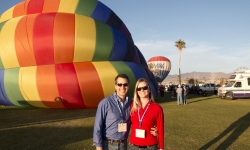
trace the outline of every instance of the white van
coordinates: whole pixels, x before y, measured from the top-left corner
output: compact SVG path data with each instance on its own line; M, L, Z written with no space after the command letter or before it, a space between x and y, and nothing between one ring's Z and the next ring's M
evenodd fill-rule
M250 70L247 70L243 73L236 73L230 76L228 80L228 84L226 86L218 88L218 96L222 98L225 98L231 100L235 98L246 98L250 97Z

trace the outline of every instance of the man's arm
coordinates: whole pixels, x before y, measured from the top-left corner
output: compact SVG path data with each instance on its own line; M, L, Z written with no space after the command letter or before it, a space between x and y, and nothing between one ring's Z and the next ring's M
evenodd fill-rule
M104 118L105 120L104 114L105 116L105 110L104 106L103 101L101 101L98 106L96 114L94 127L93 138L94 145L95 145L97 150L102 150L102 142L103 134L102 136L103 129L103 125L105 121Z

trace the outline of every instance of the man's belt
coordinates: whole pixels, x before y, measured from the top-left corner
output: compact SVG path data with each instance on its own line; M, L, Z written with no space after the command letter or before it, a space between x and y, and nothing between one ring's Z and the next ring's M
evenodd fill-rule
M110 142L121 143L123 143L127 140L115 140L105 137L104 136L103 140L106 140Z

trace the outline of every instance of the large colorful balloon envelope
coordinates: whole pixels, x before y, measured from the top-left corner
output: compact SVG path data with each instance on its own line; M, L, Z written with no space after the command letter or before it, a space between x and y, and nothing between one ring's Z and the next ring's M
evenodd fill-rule
M48 108L96 108L100 100L114 92L114 79L118 74L123 73L127 74L131 81L130 88L128 95L133 96L134 85L137 79L142 78L148 79L153 89L153 94L156 95L157 91L157 84L153 75L149 70L146 62L139 49L135 46L129 31L121 19L109 8L102 3L96 0L26 0L14 6L2 14L0 20L0 103L6 105L43 107Z
M171 61L167 58L163 56L156 56L151 58L150 58L147 63L150 70L154 75L156 80L161 83L167 76L169 73L171 69Z

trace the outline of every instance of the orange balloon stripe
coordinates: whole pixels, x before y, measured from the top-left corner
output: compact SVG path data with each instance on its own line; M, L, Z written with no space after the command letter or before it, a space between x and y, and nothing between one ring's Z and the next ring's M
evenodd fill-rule
M13 12L13 18L20 16L26 15L25 8L25 4L26 3L22 2L18 4L17 4L14 9Z
M59 94L62 98L63 96L63 103L66 108L86 108L85 104L84 104L80 88L78 80L74 66L72 63L67 63L69 64L61 64L55 65L55 68L57 85L59 92Z
M17 25L15 35L15 43L16 53L20 67L27 66L36 66L36 62L33 49L31 49L31 48L28 37L28 31L27 33L28 27L26 25L27 21L27 17L22 17L24 18L21 18Z
M49 12L57 12L59 7L60 1L61 0L45 0L44 3L42 12L44 13Z
M56 99L56 97L60 97L57 86L55 74L55 65L48 65L44 66L38 66L37 69L37 80L36 78L38 92L42 102L43 102L44 105L50 108L65 108L60 99Z
M50 64L54 64L54 52L53 37L54 23L55 17L55 13L48 13L44 14L38 14L34 24L33 35L33 44L36 61L37 65L43 65Z
M88 108L96 108L96 107L100 101L104 97L104 93L102 89L102 85L100 79L100 78L95 67L92 63L93 62L85 62L83 63L74 63L79 83L79 84L84 102L85 106Z
M44 0L29 0L28 4L27 7L28 5L27 10L27 14L29 14L42 13L43 8Z
M53 33L54 40L53 38L54 44L55 62L55 64L62 63L73 62L74 56L75 35L75 16L74 14L58 13L57 15L56 13L54 24L54 35Z

